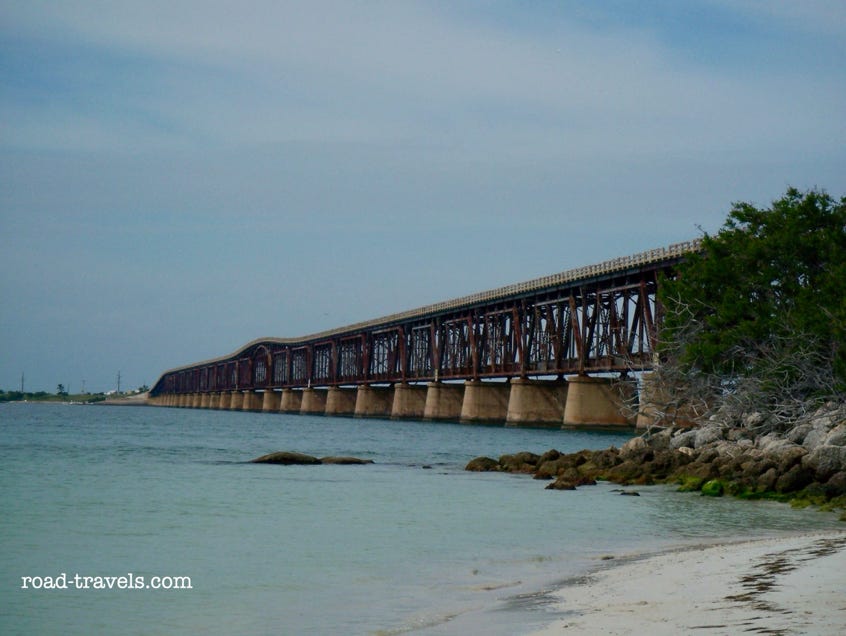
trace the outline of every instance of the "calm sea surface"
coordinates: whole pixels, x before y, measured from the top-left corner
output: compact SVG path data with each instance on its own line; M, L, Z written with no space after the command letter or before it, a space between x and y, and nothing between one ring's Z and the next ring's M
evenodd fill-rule
M842 527L833 514L793 510L784 505L704 498L661 487L639 488L641 497L621 497L612 484L581 488L573 492L544 491L545 483L524 476L466 473L462 467L475 456L553 449L568 451L624 444L627 434L156 408L21 404L0 405L0 634L516 634L558 618L544 592L596 565L600 556L650 552L701 540L767 535L798 530ZM22 577L57 577L99 577L190 577L191 589L22 589ZM315 455L352 455L375 460L368 466L276 466L245 463L252 458L275 450L294 450Z

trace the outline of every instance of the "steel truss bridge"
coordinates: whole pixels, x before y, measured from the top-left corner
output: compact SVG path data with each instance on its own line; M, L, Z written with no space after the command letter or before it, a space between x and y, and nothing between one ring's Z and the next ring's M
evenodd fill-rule
M299 338L265 338L254 340L232 354L172 369L163 373L151 390L151 396L178 394L430 382L492 378L529 378L647 370L651 367L662 313L656 294L662 276L673 277L675 266L687 255L700 249L699 241L688 241L412 310Z

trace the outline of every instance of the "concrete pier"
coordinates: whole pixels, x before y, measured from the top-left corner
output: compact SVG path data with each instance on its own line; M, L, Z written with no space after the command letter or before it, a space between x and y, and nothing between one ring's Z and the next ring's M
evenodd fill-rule
M227 391L222 391L220 394L218 408L222 410L229 410L231 406L231 392Z
M560 428L563 421L568 389L567 383L563 380L553 381L541 381L516 378L512 380L506 420L506 424L515 426L524 425L552 425Z
M242 410L243 406L243 393L240 391L230 391L230 398L229 410Z
M302 400L300 413L305 414L324 414L327 397L327 389L322 389L305 388L302 392Z
M246 411L260 411L262 407L262 401L263 399L262 394L254 391L243 391L241 410Z
M281 397L281 393L269 389L264 392L261 407L262 412L278 412L280 407Z
M208 409L210 401L210 393L201 393L199 408Z
M625 404L625 400L634 394L634 387L632 383L603 377L571 376L568 379L568 391L563 420L564 426L634 426L634 419L627 416Z
M419 385L411 385L406 383L394 384L394 397L390 417L394 419L422 419L424 415L427 393L427 387Z
M218 409L220 401L220 392L215 392L210 394L209 401L209 407L207 408L214 409Z
M329 387L326 394L325 415L345 416L349 416L355 413L356 406L357 392L356 388Z
M459 420L461 416L464 391L464 384L447 384L439 382L427 384L427 394L424 409L424 419L438 419Z
M287 413L300 413L302 402L302 391L287 388L282 390L279 411Z
M394 398L394 391L393 387L389 387L366 385L360 385L357 390L357 396L354 413L356 417L390 417L392 413Z
M510 390L510 383L504 382L470 380L465 383L460 419L463 422L502 422L506 420L508 409Z

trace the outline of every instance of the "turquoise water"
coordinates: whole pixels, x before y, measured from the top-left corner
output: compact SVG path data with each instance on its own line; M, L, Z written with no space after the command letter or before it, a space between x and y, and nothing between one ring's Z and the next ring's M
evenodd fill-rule
M0 634L458 634L462 633L515 634L557 618L543 593L596 564L598 557L653 551L688 542L840 526L833 514L793 510L784 505L703 498L661 487L639 488L641 497L620 497L612 484L581 488L574 492L545 491L544 483L524 476L466 473L462 467L475 456L530 450L600 448L625 443L627 434L155 408L20 404L0 405L0 585ZM23 576L59 576L190 576L192 589L21 589ZM366 466L281 466L249 464L247 460L274 450L294 450L315 455L352 455L375 460Z

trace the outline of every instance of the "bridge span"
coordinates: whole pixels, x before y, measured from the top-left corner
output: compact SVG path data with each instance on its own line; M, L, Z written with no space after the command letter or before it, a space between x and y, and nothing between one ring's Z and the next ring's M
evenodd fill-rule
M319 414L472 421L503 421L510 424L583 425L633 425L635 420L622 405L637 389L628 374L651 369L662 312L655 293L663 276L672 277L678 263L701 246L694 240L608 261L299 338L260 338L227 355L165 371L150 391L150 403L165 406Z

